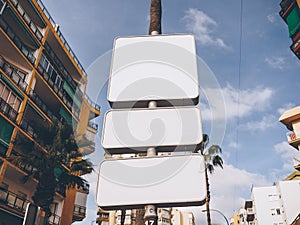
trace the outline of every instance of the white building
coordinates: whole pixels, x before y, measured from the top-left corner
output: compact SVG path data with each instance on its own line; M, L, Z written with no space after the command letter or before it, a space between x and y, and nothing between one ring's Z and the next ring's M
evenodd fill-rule
M273 186L265 187L253 187L251 196L251 200L246 200L245 205L246 215L242 215L246 218L245 225L290 225L296 218L300 211L300 180L287 180L285 181L281 181Z

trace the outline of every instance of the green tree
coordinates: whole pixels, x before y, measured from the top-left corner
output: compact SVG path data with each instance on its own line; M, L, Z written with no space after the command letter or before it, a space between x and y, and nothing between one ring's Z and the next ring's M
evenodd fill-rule
M82 155L79 151L74 135L72 127L68 123L63 123L58 125L51 125L47 128L40 127L36 127L37 131L37 140L39 144L27 140L29 139L22 138L16 141L16 145L23 151L20 155L11 157L11 160L15 163L33 167L32 173L25 177L24 183L30 177L37 178L38 182L35 192L32 198L33 202L44 210L49 218L51 214L50 206L53 202L56 190L61 190L64 192L66 188L83 187L87 181L79 176L90 173L93 171L92 165L90 161L82 158ZM43 150L41 146L42 146L48 151Z
M206 204L207 221L208 225L211 225L210 206L210 191L209 186L210 188L208 173L208 171L211 175L214 171L214 168L219 166L219 167L223 168L223 161L220 155L222 151L221 147L217 145L212 145L208 147L207 148L209 141L209 137L207 134L203 134L203 139L200 145L198 152L202 155L204 156L206 166L205 169L206 189L207 189Z

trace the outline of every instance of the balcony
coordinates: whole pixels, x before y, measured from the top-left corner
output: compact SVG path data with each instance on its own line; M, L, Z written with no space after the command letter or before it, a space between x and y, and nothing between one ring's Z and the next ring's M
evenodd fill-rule
M48 224L51 225L60 225L60 221L61 217L55 214L53 214L49 217Z
M95 109L96 111L100 111L100 107L101 109L100 105L97 104L90 99L89 96L86 95L86 99L88 103L89 103L91 107Z
M86 207L80 206L75 204L74 207L73 216L72 220L73 222L77 221L81 221L85 218L86 214Z
M23 118L21 121L20 126L27 134L35 140L37 141L37 136L38 136L34 129L29 123L26 119Z
M2 204L19 212L23 213L26 211L26 207L29 202L16 194L0 187L0 204Z
M67 94L64 90L60 88L52 81L50 77L47 73L42 66L42 65L39 64L37 69L44 79L52 89L59 97L64 103L70 111L72 111L77 118L79 117L79 111L81 110L76 107L75 108L75 104L72 103L72 101L68 99ZM73 108L73 104L74 106Z
M96 223L101 224L103 222L109 222L109 212L104 211L100 210L97 212L97 215L99 215L96 220Z
M86 215L86 207L85 207L78 205L74 205L74 214L84 216Z
M37 27L33 22L29 16L21 6L17 0L11 0L11 1L15 8L23 19L28 26L39 41L41 42L43 37L42 33L41 33Z
M50 46L46 41L45 46L45 48L48 52L51 57L57 65L58 67L64 75L65 75L66 79L72 88L76 91L80 98L82 98L83 94L81 90L76 86L78 86L76 82L74 81L72 77L69 73L65 68Z
M64 45L66 50L68 51L75 62L80 69L86 77L87 75L83 67L72 50L68 43L59 29L56 29L56 31L61 40ZM38 0L36 1L41 9L44 13L45 15L49 20L53 27L56 27L56 23L55 22L48 11L44 5L41 0Z
M7 147L2 144L1 145L1 140L0 143L0 157L4 157L2 158L6 157ZM1 169L1 165L0 167Z
M89 121L88 124L88 126L96 131L98 131L98 124L97 124L93 122Z
M22 77L26 77L27 74L17 69L9 63L7 62L0 56L0 67L5 73L7 75L14 81L21 90L25 92L28 86L28 84L24 81Z
M39 96L34 90L30 90L29 97L30 95L30 97L36 105L40 107L40 108L52 121L53 122L56 124L60 124L60 122L62 119L60 116L59 119L52 113L43 101Z
M299 150L298 147L300 144L300 138L298 137L297 136L292 130L290 133L289 131L286 135L288 140L288 143L298 150Z
M85 192L87 195L89 192L89 187L90 187L88 183L86 183L82 186L77 188L79 189L78 190Z
M0 112L1 112L13 122L16 122L17 116L18 116L18 112L13 109L10 105L1 98L0 99Z
M27 165L20 162L16 163L13 162L13 164L23 171L28 174L32 174L35 170L36 172L36 169L30 165L27 164ZM14 150L12 150L11 156L20 156L21 154Z
M36 60L36 59L33 54L20 40L13 31L4 20L1 16L0 18L0 26L9 37L12 41L23 54L29 61L33 66Z
M285 0L281 1L280 5L282 9L283 12L287 10L288 8L295 0Z
M299 34L298 40L295 41L290 47L290 48L299 59L300 59L300 36ZM300 28L298 32L300 35Z

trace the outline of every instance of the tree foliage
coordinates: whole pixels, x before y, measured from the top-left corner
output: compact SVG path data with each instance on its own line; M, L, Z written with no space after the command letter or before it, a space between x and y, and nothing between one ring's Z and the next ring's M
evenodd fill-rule
M66 188L71 188L76 186L80 188L85 186L87 182L79 176L90 173L93 171L92 165L90 161L82 158L82 155L79 151L74 135L72 127L68 123L63 123L58 125L51 125L47 128L43 127L36 127L37 133L37 141L38 143L30 141L26 138L21 138L16 141L16 146L23 150L18 156L12 156L11 159L15 164L21 164L33 167L33 170L25 177L25 181L31 177L36 178L38 182L35 192L32 198L35 204L43 208L47 215L51 215L50 206L53 202L56 190L57 191L65 192Z
M209 187L210 187L208 175L208 172L213 173L215 169L215 167L219 167L223 168L223 161L221 156L219 155L223 152L222 151L221 147L217 145L212 145L208 147L207 147L209 143L209 137L207 134L203 134L203 139L200 145L198 152L204 157L206 168L205 168L206 188L207 192L206 201L206 205L207 221L208 225L211 225L210 208L210 191Z

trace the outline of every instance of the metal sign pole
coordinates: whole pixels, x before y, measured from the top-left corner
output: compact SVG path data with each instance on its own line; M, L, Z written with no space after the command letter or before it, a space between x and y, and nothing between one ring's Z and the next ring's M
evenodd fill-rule
M156 209L155 205L145 205L145 212L144 217L145 221L145 225L154 225L157 220L157 216ZM153 147L147 149L147 157L149 157L156 156L157 154L156 149ZM148 108L156 108L157 106L157 105L156 101L150 101L148 105Z

